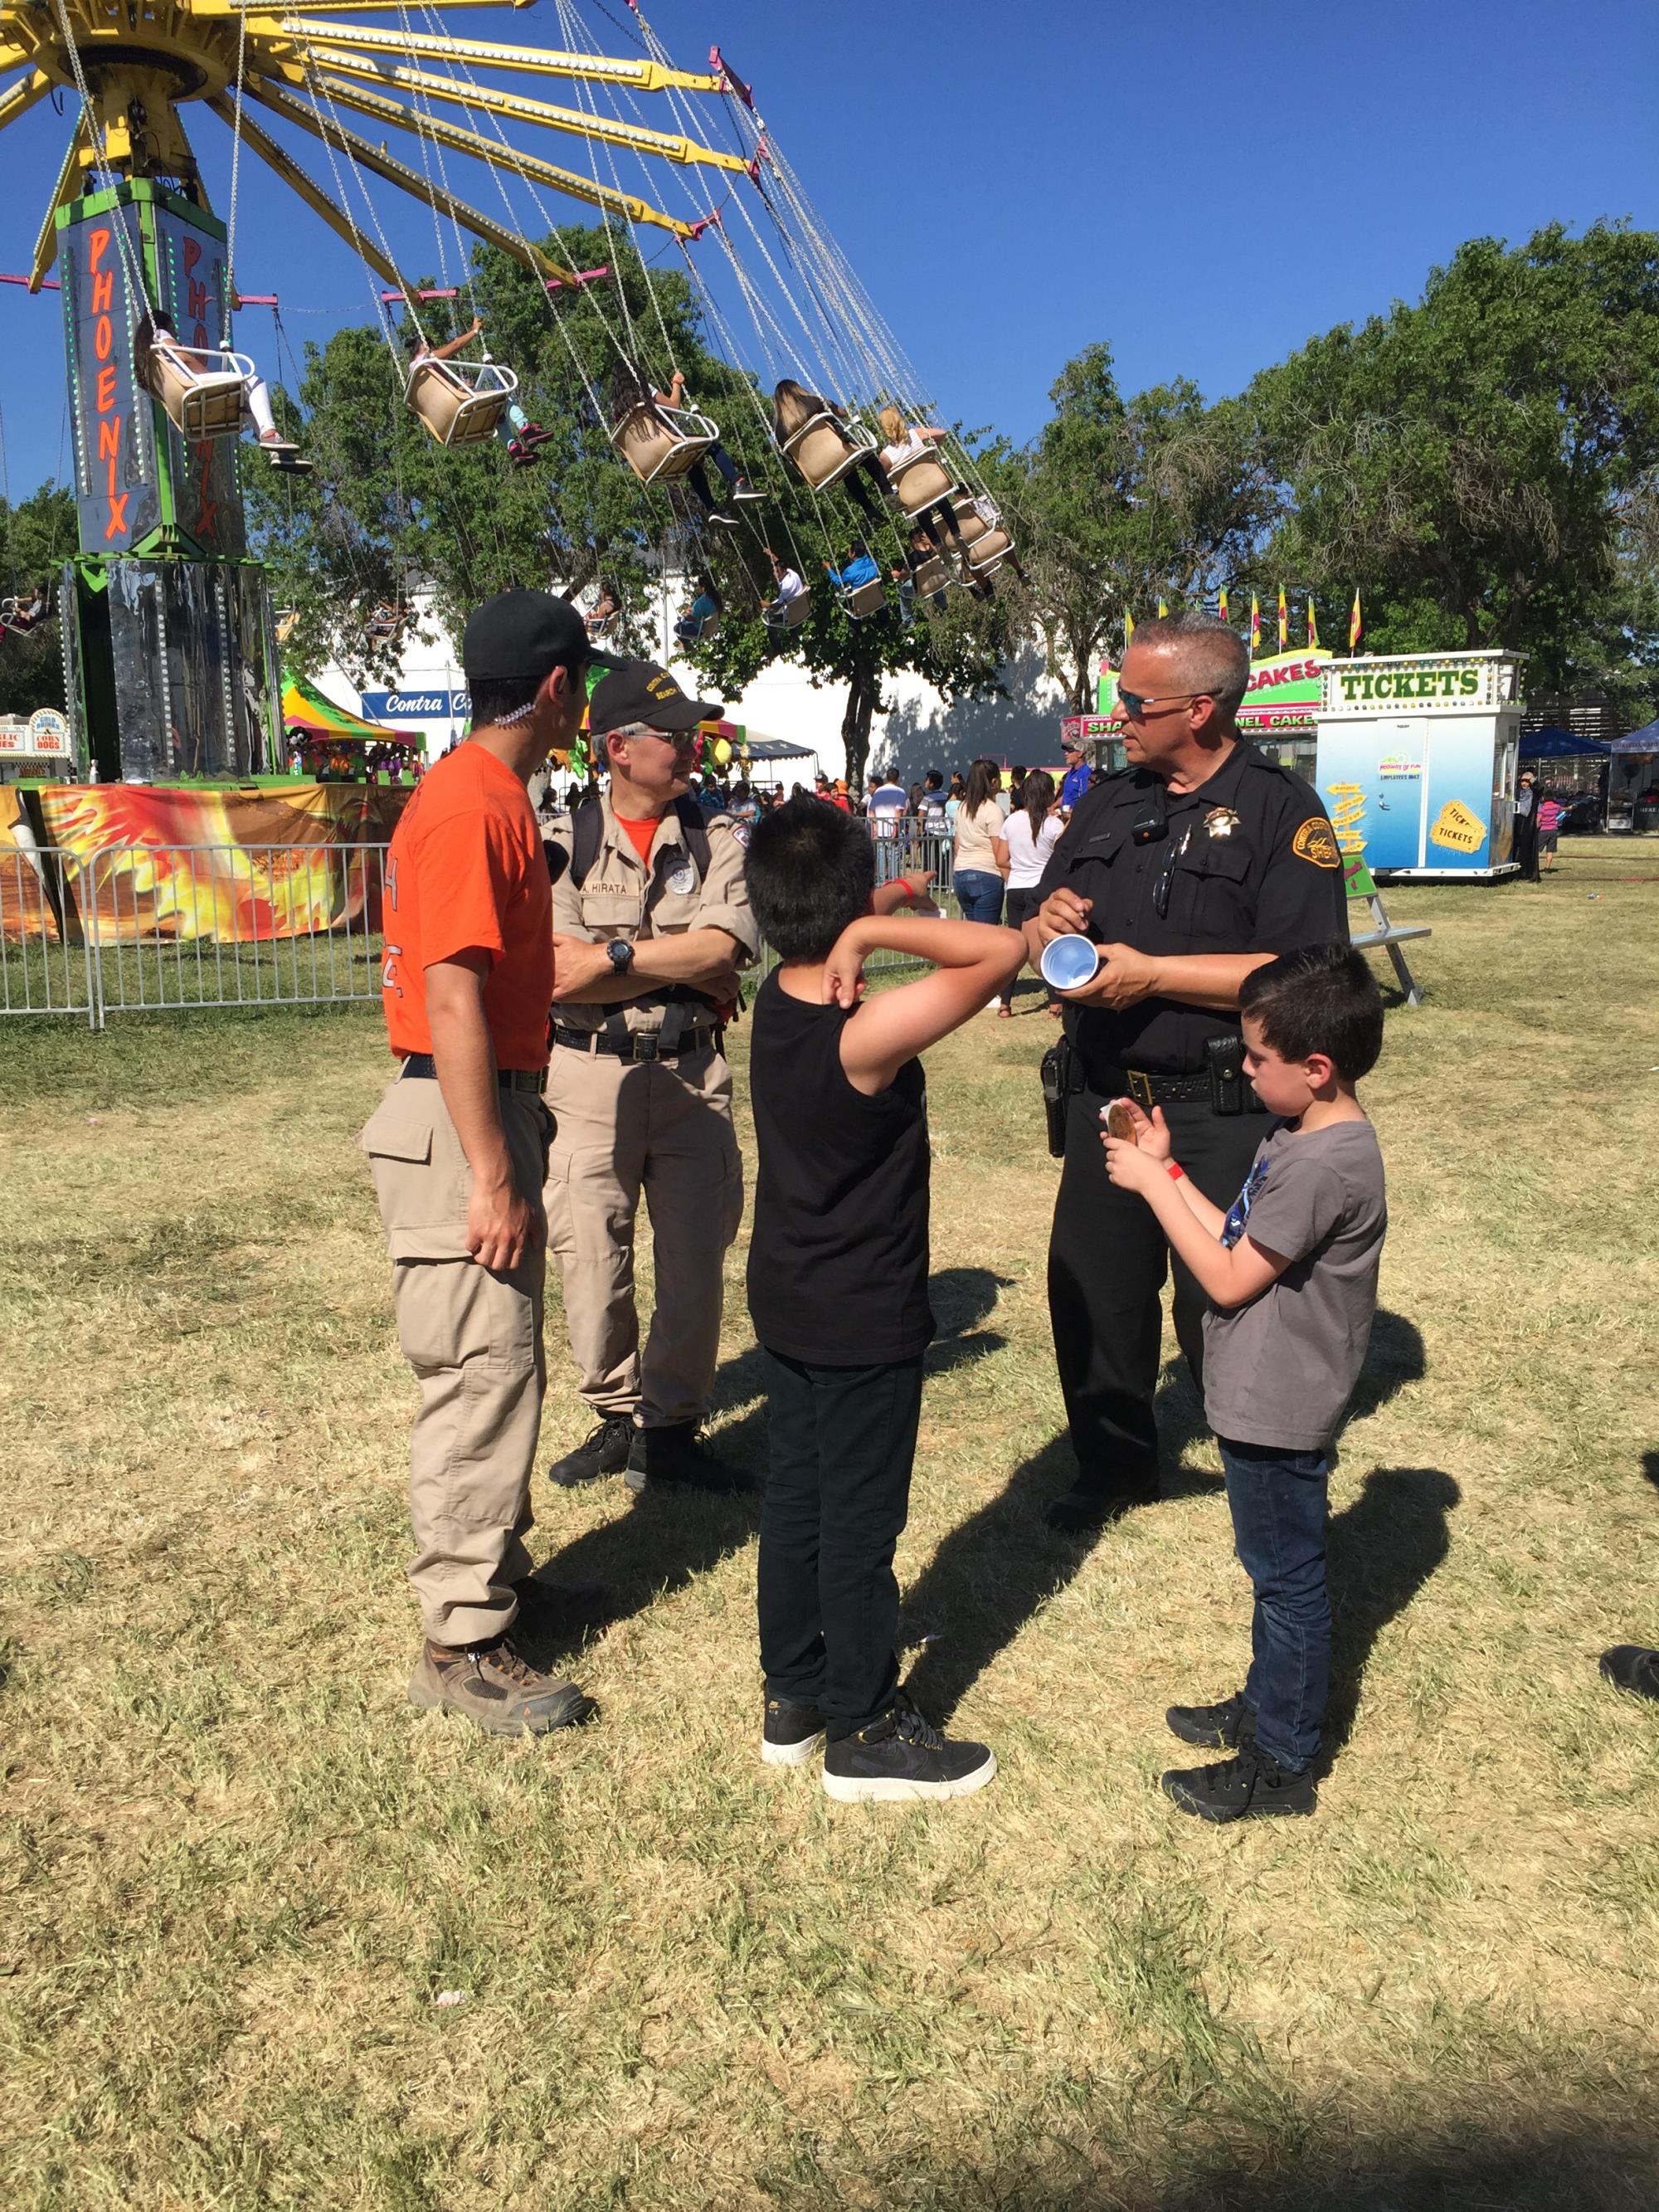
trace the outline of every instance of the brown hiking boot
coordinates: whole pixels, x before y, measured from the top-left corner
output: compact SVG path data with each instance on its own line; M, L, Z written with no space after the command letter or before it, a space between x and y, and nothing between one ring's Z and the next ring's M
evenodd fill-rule
M596 1711L593 1702L574 1683L535 1669L519 1652L509 1632L472 1646L456 1648L426 1642L408 1688L409 1703L420 1709L444 1708L462 1713L489 1732L506 1735L538 1735L585 1721Z

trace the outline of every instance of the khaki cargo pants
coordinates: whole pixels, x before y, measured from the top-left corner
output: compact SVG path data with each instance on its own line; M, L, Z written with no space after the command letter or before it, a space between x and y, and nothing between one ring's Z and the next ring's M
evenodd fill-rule
M411 1432L410 1499L416 1554L410 1571L428 1638L453 1647L489 1639L510 1625L517 1607L510 1585L532 1571L524 1539L533 1522L528 1499L546 1379L542 1333L545 1250L538 1241L512 1273L491 1273L475 1263L465 1243L472 1175L434 1079L393 1080L358 1139L371 1164L392 1262L393 1298L400 1346L420 1383L420 1404ZM500 1105L517 1188L543 1222L541 1191L550 1129L544 1103L532 1093L502 1091Z
M743 1204L742 1170L732 1120L730 1071L723 1054L708 1047L666 1060L632 1062L554 1044L547 1095L557 1124L546 1190L549 1248L561 1271L567 1327L582 1395L597 1417L635 1418L647 1429L699 1420L707 1407L718 1356L722 1310L724 1255L738 1234ZM648 1207L653 1237L656 1304L641 1361L635 1287L635 1222L642 1190Z

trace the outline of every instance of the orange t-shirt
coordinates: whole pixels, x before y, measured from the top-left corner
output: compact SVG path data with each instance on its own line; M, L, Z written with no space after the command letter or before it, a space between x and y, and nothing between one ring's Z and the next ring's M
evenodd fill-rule
M383 1001L392 1051L398 1054L432 1051L425 997L425 969L473 947L489 954L491 965L483 988L483 1010L500 1068L536 1070L548 1064L548 1020L554 985L551 889L544 851L526 790L514 772L483 747L468 741L435 763L411 796L393 832L386 867Z
M632 843L643 866L649 871L652 848L659 822L655 817L644 821L631 820L618 815L614 817Z

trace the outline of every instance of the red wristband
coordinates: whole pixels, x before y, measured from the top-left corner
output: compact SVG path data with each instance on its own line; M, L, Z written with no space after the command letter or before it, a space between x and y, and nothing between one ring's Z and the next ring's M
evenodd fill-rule
M1172 1158L1165 1164L1166 1172L1173 1181L1185 1180L1185 1171L1178 1163Z
M905 902L914 902L915 896L914 889L906 877L894 879L902 887Z

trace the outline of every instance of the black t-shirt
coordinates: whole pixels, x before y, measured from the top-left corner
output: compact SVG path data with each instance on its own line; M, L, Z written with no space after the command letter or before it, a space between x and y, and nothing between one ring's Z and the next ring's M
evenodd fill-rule
M905 1062L890 1088L869 1097L851 1085L841 1063L839 1038L850 1013L833 1006L809 1004L785 994L775 971L763 981L754 1005L750 1056L751 1100L760 1161L748 1271L749 1304L758 1340L773 1352L816 1366L866 1366L915 1359L931 1340L935 1325L927 1297L930 1161L924 1073L919 1059Z
M1310 784L1241 742L1196 792L1177 795L1145 769L1125 769L1085 793L1048 862L1039 888L1042 898L1061 884L1093 901L1088 933L1097 943L1122 942L1152 956L1289 951L1308 944L1348 938L1342 857L1322 803ZM1120 1012L1101 1007L1068 1007L1065 1021L1093 1089L1095 1071L1130 1067L1161 1074L1197 1073L1203 1067L1205 1040L1237 1030L1240 1017L1153 996ZM1163 820L1168 834L1136 843L1134 828Z

